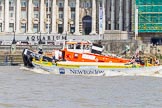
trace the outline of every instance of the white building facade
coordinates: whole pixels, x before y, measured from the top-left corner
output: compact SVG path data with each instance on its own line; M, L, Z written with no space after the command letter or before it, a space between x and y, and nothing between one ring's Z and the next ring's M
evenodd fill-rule
M48 34L52 35L65 34L76 36L81 35L93 35L102 34L107 30L112 30L131 31L131 4L132 0L0 0L0 35L8 34L12 34L14 33L17 35L22 35L20 34L26 35L33 34L31 35L40 34Z

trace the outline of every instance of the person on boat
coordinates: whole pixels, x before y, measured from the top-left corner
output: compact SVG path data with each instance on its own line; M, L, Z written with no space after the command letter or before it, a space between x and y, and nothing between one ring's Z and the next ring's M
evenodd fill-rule
M143 65L144 65L144 61L142 59L140 55L136 61L138 64Z
M153 65L154 64L153 59L151 56L149 59L149 63Z
M56 61L60 61L62 58L62 54L61 50L54 50L53 55L53 60Z
M41 55L43 54L43 50L40 48L38 52L38 54L42 54Z
M135 57L134 55L131 59L130 64L134 64L135 62Z
M53 49L52 54L52 59L54 63L55 61L55 50L57 49Z
M38 52L36 53L39 53L35 55L35 59L38 60L40 60L42 56L43 52L43 51L40 47Z
M62 52L59 48L59 60L60 60L64 59L62 57Z
M144 62L143 62L141 57L140 56L134 57L136 56L133 56L130 63L133 64L137 64L144 65Z
M156 57L154 59L156 67L157 66L161 65L160 64L159 58L158 60Z
M141 62L141 57L139 56L138 55L135 59L136 62L139 63Z

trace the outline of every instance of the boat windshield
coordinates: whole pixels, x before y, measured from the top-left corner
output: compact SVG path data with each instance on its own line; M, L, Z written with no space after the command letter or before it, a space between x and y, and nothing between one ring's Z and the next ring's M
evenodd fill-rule
M88 45L84 44L83 47L84 50L89 50L90 49L90 45L86 44Z
M81 49L81 44L79 43L76 44L76 49Z
M74 44L68 44L68 49L74 49Z
M91 46L91 43L85 42L67 42L66 44L66 48L70 50L90 50Z

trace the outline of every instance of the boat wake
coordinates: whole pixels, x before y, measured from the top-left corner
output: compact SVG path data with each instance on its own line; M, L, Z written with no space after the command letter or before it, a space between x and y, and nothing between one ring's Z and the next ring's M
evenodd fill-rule
M41 69L35 68L29 68L22 66L21 65L20 69L23 70L32 72L42 74L50 74L50 73Z
M111 72L107 72L105 75L106 77L113 76L144 76L157 77L162 77L162 71L150 72L139 72L141 73L137 72L115 72L109 71Z

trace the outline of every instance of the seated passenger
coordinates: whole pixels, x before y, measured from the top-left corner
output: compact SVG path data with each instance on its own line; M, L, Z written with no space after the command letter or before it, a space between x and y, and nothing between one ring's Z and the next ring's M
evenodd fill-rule
M39 49L38 54L43 54L43 50L41 49Z
M160 63L159 59L155 58L155 65L160 65Z
M136 61L135 62L135 57L134 55L131 59L130 64L134 64Z

